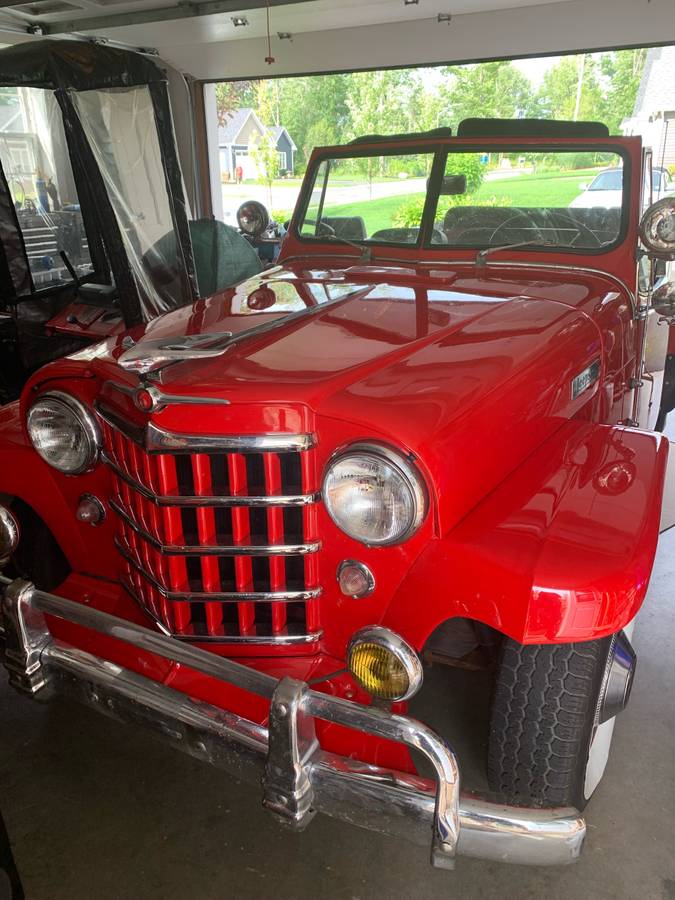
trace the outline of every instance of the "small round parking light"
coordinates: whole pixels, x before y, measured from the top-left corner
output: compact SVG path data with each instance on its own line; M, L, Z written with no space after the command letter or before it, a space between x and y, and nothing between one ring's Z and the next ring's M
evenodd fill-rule
M20 534L18 522L10 510L3 506L0 506L0 565L7 563L18 546Z
M421 662L416 652L400 636L386 628L379 626L370 626L356 633L349 644L347 658L349 671L360 686L368 693L375 697L390 701L400 701L408 699L418 692L422 684L423 674Z
M83 494L80 498L76 513L76 517L78 521L95 526L100 524L105 518L105 508L99 499L91 494Z
M339 566L337 574L337 578L340 589L342 593L355 599L361 598L370 595L373 591L375 587L375 581L373 576L368 567L362 563L352 560L344 560Z

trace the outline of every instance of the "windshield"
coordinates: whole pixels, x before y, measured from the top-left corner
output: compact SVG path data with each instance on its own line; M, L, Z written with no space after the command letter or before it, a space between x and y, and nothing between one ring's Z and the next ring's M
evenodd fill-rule
M469 248L506 247L517 244L595 253L613 245L621 235L623 183L622 157L617 153L554 149L533 151L531 145L519 150L500 151L487 147L469 152L443 148L438 151L446 161L432 170L435 153L359 154L323 159L316 168L312 186L297 228L302 238L367 245L373 243L419 246L423 229L430 245ZM598 206L588 189L592 182L592 190L618 190L618 195ZM425 213L429 220L425 230L422 226ZM605 187L595 187L602 178Z
M72 282L72 274L61 256L63 251L77 278L91 273L92 265L60 110L52 92L43 89L4 87L0 96L0 160L25 246L32 282L36 289Z

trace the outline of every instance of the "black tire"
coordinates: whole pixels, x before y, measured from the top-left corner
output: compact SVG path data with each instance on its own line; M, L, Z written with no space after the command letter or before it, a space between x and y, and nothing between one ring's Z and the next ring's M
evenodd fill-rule
M668 410L660 409L655 426L655 431L662 433L665 428L668 414Z
M520 806L573 806L580 810L587 804L584 787L588 757L596 719L598 700L612 638L582 643L525 646L505 637L497 667L491 710L488 752L488 778L490 787L507 803Z

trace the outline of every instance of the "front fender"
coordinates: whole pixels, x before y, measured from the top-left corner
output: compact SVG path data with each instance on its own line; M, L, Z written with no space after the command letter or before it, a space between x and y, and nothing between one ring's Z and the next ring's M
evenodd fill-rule
M617 632L635 616L645 596L656 550L669 442L657 434L616 426L601 425L572 420L566 423L452 530L428 546L413 566L389 606L383 623L404 635L420 649L434 629L447 619L459 616L478 620L523 643L556 643L595 639Z
M0 408L0 496L22 500L40 516L55 538L73 570L94 572L108 577L113 570L110 564L112 541L111 525L108 521L96 531L96 540L92 542L92 527L77 520L75 515L80 496L87 491L98 493L95 489L103 473L97 472L80 477L68 477L57 472L40 459L27 438L23 424L19 401ZM41 548L36 547L34 552L39 553Z

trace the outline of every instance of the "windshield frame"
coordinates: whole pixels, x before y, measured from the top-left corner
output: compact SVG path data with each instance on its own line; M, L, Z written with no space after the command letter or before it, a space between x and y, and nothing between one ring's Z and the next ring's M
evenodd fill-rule
M299 229L305 217L314 192L317 174L322 163L333 159L430 154L434 156L428 181L426 197L416 243L365 239L351 242L371 251L378 246L400 250L432 252L440 257L458 251L478 252L490 248L491 244L460 245L431 243L438 205L441 199L440 188L448 158L451 153L498 152L511 154L536 151L545 153L578 152L611 153L622 159L622 197L620 226L615 241L599 247L587 248L533 244L527 247L528 252L551 254L570 254L576 256L598 256L610 253L624 243L628 233L631 203L632 165L631 154L627 148L608 139L582 141L514 139L489 139L480 141L466 138L448 138L441 142L404 142L393 138L390 147L369 147L356 144L319 148L315 153L306 174L291 225L293 236L301 245L318 246L338 246L338 242L322 236L303 235Z

